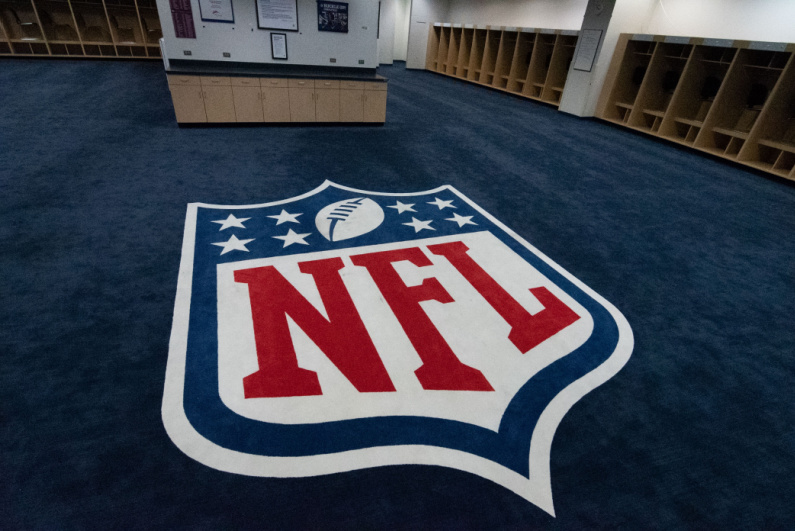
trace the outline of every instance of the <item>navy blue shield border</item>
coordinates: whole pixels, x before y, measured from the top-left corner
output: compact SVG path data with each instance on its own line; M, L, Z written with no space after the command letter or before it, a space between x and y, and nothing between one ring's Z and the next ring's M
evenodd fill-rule
M580 398L615 375L630 358L634 342L630 325L617 309L454 188L448 185L421 193L391 194L356 190L326 181L319 188L295 198L260 205L226 206L195 203L188 205L161 415L168 434L181 451L212 468L240 474L273 477L306 477L395 464L421 464L446 466L474 473L503 485L554 516L549 467L551 444L556 429L565 414ZM306 212L317 212L329 203L364 196L386 206L385 200L457 200L467 207L458 214L478 214L478 226L440 226L434 236L487 230L573 298L593 316L593 334L576 350L545 367L528 381L511 400L497 432L460 421L410 416L374 417L309 424L277 424L242 417L223 404L218 391L217 265L240 260L239 256L219 255L217 226L209 222L232 213L240 219L267 207L298 206ZM245 259L350 247L350 242L330 242L317 237L310 248L281 250L280 241L266 242ZM389 243L371 233L356 238L356 246ZM395 241L426 238L420 232Z

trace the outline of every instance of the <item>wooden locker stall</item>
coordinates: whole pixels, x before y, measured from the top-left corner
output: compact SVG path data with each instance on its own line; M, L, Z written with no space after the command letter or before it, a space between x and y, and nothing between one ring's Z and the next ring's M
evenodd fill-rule
M682 37L623 34L619 40L597 110L597 117L682 144L789 179L795 178L795 44L739 41Z
M0 55L21 56L131 58L161 58L159 40L162 35L155 0L0 0Z
M479 27L468 24L435 23L429 31L426 66L428 70L558 106L560 102L578 39L578 31L491 26Z

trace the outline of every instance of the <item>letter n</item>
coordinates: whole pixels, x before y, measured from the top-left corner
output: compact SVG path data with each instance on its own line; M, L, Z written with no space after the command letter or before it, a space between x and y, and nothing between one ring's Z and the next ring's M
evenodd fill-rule
M243 379L245 398L306 396L323 394L315 371L299 368L287 319L288 315L306 334L352 384L359 392L389 392L395 389L364 325L338 272L344 266L340 257L322 260L299 263L300 272L312 275L327 313L328 320L286 280L275 267L269 266L235 271L235 281L248 285L251 305L259 370Z

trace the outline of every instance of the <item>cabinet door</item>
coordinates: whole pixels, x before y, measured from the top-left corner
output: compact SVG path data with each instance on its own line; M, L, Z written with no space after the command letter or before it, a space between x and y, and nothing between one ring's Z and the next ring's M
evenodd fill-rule
M264 122L291 122L289 88L272 88L263 86L262 91L262 103L264 111Z
M386 108L387 92L384 90L364 90L364 122L376 122L381 123L385 122L386 114Z
M356 90L340 89L340 122L362 122L364 119L364 90Z
M315 103L315 93L314 88L309 88L289 87L289 100L290 118L292 122L316 122Z
M235 112L237 122L263 122L263 108L261 100L261 94L258 81L256 86L232 86Z
M207 115L207 121L212 123L217 122L235 122L236 119L233 94L231 85L223 85L221 86L203 86L202 90L204 94L205 108Z
M197 85L191 85L179 86L171 85L170 89L176 117L177 123L190 123L207 122L207 118L202 91L202 87Z
M318 122L340 122L340 91L337 89L316 89L315 93L316 107L316 118Z

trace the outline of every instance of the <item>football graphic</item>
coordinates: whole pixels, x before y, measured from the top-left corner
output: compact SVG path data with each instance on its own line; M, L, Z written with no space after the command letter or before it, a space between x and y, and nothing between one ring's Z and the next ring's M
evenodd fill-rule
M334 242L350 239L370 232L380 226L384 219L384 213L381 207L371 199L362 197L337 202L326 206L317 214L315 222L318 230L327 240Z

